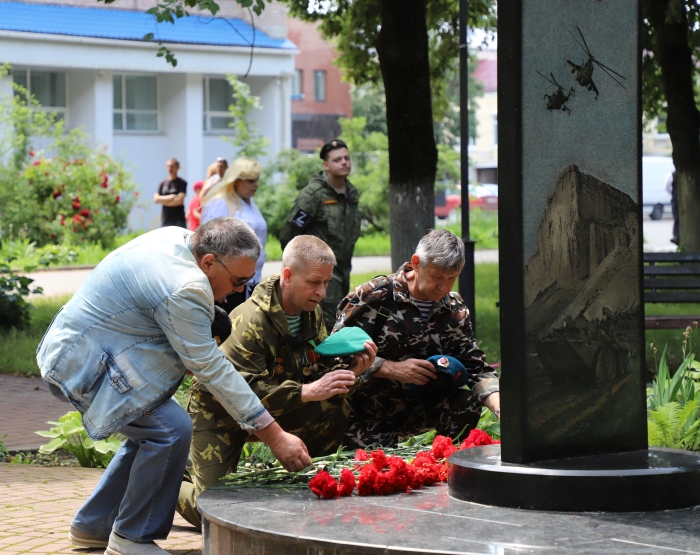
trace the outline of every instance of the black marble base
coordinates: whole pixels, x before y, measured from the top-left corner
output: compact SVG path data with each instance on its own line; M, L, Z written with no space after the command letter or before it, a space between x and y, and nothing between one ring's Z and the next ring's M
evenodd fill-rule
M512 509L479 505L450 498L445 484L405 494L365 497L354 496L332 500L319 500L309 490L237 490L209 489L198 498L198 506L203 516L204 555L360 555L425 553L474 555L478 554L517 555L524 553L549 553L559 555L652 555L680 553L700 555L700 508L648 513L562 513ZM668 491L668 497L677 493Z
M687 451L653 448L648 450L555 460L523 465L501 463L499 444L456 452L450 459L449 495L461 500L502 507L559 511L653 511L684 508L700 505L700 455Z

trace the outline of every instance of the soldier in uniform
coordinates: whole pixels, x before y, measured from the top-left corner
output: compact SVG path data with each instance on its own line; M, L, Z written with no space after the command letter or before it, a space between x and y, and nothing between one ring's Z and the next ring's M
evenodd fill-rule
M445 230L434 230L421 239L414 255L394 275L378 277L358 287L341 302L335 331L347 326L358 326L370 335L378 348L375 364L360 378L367 382L352 395L348 430L343 445L354 448L372 445L393 446L403 437L421 433L433 428L440 434L454 437L461 432L468 433L478 422L483 404L500 417L499 383L496 373L485 361L485 355L477 346L473 336L468 310L459 294L451 291L464 263L464 244L457 236ZM430 387L437 378L436 367L425 359L436 355L452 357L466 370L468 390L453 387L436 396L422 399L415 395L416 386Z
M342 369L331 369L313 351L327 336L320 305L332 276L335 258L329 247L316 237L304 235L291 240L283 252L283 269L281 275L274 275L259 284L250 298L231 312L232 333L220 348L261 400L263 405L284 430L302 439L312 457L325 455L336 451L344 436L350 405L346 395L355 384L356 378L370 367L376 355L376 346L369 341L365 346L366 352L355 356L350 366L342 365ZM200 517L195 508L196 496L207 487L217 484L222 477L236 470L243 447L250 434L236 423L212 394L194 380L187 409L193 421L193 437L190 452L193 463L193 483L182 482L177 511L193 525L201 527Z
M321 239L330 246L336 257L336 263L326 296L321 304L327 329L331 330L335 322L336 312L338 304L349 291L352 258L355 244L360 234L360 218L358 210L359 195L357 190L347 178L351 170L351 158L346 144L341 140L334 140L327 143L321 148L320 155L323 160L324 169L310 179L309 184L301 190L287 219L280 233L280 240L283 248L294 237L301 234L313 235Z

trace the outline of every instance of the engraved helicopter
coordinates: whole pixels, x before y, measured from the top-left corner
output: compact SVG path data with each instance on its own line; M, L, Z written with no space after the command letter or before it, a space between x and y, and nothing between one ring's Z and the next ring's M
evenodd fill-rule
M558 110L566 112L569 116L571 112L566 103L574 93L574 89L572 86L567 95L564 93L564 89L556 80L552 72L550 72L551 79L547 77L540 72L536 70L539 75L547 81L557 87L557 90L551 95L545 94L544 97L547 101L547 111Z
M583 42L583 45L571 31L565 26L571 35L588 56L588 60L583 65L579 65L567 59L567 63L571 68L571 73L575 75L575 79L578 84L590 91L594 91L596 101L599 95L599 92L592 78L594 68L594 64L598 65L602 70L620 86L626 90L626 87L613 76L615 75L626 81L626 78L602 63L594 57L587 45L586 41L578 25L576 27Z

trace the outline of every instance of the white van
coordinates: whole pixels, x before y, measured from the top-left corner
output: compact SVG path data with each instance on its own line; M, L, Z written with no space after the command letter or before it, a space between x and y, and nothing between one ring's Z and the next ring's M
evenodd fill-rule
M661 218L664 212L671 213L670 203L671 199L670 193L666 191L665 185L668 174L675 171L674 165L671 157L655 156L643 156L642 160L643 214L648 214L652 220L657 220Z

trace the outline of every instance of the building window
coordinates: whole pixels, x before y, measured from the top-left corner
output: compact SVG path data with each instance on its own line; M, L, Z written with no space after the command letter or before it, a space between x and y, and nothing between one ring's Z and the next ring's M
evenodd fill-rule
M233 102L233 89L226 79L222 78L206 77L203 82L204 123L202 128L206 131L232 131L229 126L233 120L228 111L229 107Z
M297 68L294 72L292 80L292 100L304 100L303 89L303 70Z
M114 130L136 131L158 131L157 79L155 76L135 75L127 75L115 74L113 78L113 124Z
M326 72L322 70L314 70L314 101L326 101Z
M492 116L493 120L493 138L494 136L493 143L494 145L498 145L498 118L497 114Z
M23 87L41 104L41 110L48 112L56 112L58 120L65 120L66 102L66 80L64 72L41 71L31 70L13 70L13 79L14 83Z

